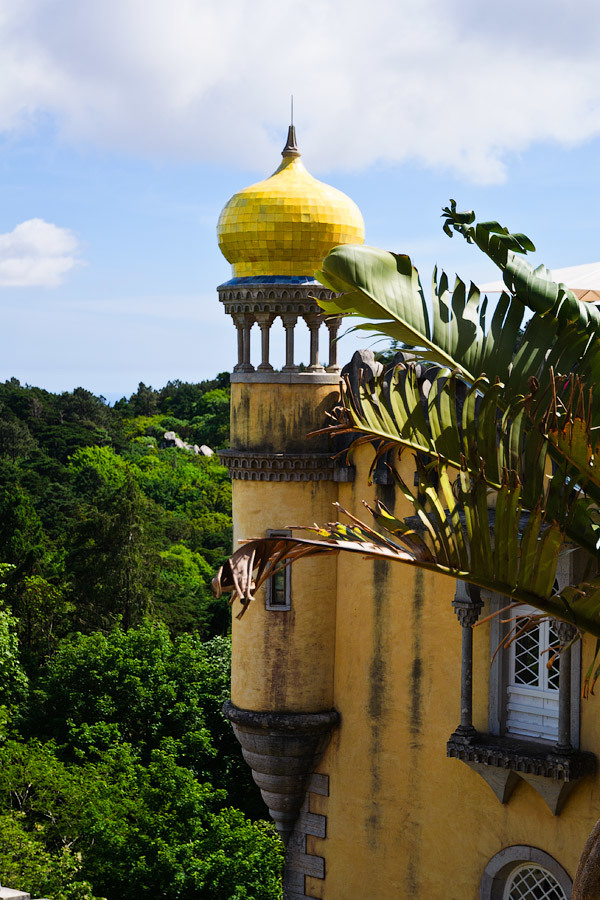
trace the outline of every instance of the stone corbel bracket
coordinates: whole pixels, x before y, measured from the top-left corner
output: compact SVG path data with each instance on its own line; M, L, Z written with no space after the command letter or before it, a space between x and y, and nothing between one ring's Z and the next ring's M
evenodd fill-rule
M447 746L447 756L463 761L489 784L501 803L507 803L519 780L523 780L536 790L554 815L559 815L571 791L581 778L596 772L597 760L594 754L573 750L564 754L553 748L546 750L539 745L508 738L479 734L467 740L455 733L449 740Z
M286 713L256 712L238 708L230 700L223 705L223 715L232 722L235 735L241 745L244 758L251 768L253 777L259 788L283 842L286 847L304 801L309 776L313 773L330 739L333 729L339 724L340 716L336 710L314 713Z

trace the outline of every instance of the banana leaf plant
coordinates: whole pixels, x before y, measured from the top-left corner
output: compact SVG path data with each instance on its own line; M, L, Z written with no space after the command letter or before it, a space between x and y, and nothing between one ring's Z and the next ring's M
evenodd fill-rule
M375 447L373 465L384 455L397 459L404 453L413 453L419 481L416 491L403 480L396 464L390 464L399 490L413 505L414 517L399 521L379 502L369 509L372 525L339 508L348 521L315 526L312 537L265 538L243 544L219 572L214 583L214 592L230 591L242 601L242 615L258 587L282 567L303 556L353 552L369 558L385 558L437 572L504 594L516 604L531 604L541 615L559 618L596 637L600 649L600 578L596 572L600 541L600 392L593 389L600 380L600 315L595 305L580 301L565 285L554 283L544 266L534 269L524 256L535 247L525 235L513 234L496 222L476 223L473 212L459 213L453 200L443 212L444 230L450 237L457 232L489 256L500 267L506 287L491 317L487 313L488 303L476 287L456 279L452 291L446 274L434 272L429 307L417 271L408 257L368 247L347 245L335 248L325 260L319 280L339 295L321 304L326 314L367 319L356 327L411 346L410 357L377 378L359 383L357 391L342 383L341 400L327 429L332 435L352 435L354 448L367 443ZM555 578L559 554L568 548L582 548L590 559L583 581L556 591ZM593 664L585 679L592 686L598 672Z

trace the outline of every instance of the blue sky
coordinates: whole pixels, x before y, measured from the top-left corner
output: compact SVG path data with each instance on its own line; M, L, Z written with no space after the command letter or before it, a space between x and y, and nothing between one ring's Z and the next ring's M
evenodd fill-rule
M500 7L471 0L346 1L302 0L290 5L270 0L106 0L96 4L65 0L0 0L0 45L4 74L0 90L0 307L2 327L1 380L12 377L59 392L81 385L112 400L135 389L139 381L158 387L170 379L198 380L234 366L235 331L217 301L215 286L229 277L229 267L217 248L215 230L219 211L233 192L273 172L286 136L290 93L294 93L298 140L308 170L352 196L364 214L368 243L411 253L427 286L434 263L480 283L496 278L495 270L473 249L442 234L439 214L449 199L528 234L539 248L535 259L557 268L599 260L600 154L600 9L592 2L504 2ZM351 342L340 347L342 358L352 352Z

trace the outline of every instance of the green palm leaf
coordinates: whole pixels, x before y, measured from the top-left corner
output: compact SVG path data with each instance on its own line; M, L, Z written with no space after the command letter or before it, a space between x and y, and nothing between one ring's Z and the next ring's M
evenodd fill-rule
M506 385L507 397L526 392L528 380L533 376L546 387L550 369L566 375L575 369L585 377L600 378L600 314L594 305L582 302L563 285L556 285L543 265L535 269L522 256L535 248L525 235L511 233L496 222L474 223L474 213L458 213L453 202L444 211L444 229L449 235L457 231L481 249L501 268L507 289L501 296L488 326L486 322L487 301L473 284L468 289L458 277L451 291L446 274L434 271L430 310L426 302L418 273L408 257L365 246L349 245L334 248L325 260L319 276L322 282L340 295L321 304L325 312L337 316L361 317L369 320L355 328L389 337L412 348L424 359L459 371L471 382L484 374L492 381L499 379ZM535 313L521 334L521 328L526 306Z

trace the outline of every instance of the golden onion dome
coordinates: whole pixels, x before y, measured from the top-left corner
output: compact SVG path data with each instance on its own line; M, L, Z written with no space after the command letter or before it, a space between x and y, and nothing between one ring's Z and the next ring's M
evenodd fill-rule
M269 276L312 276L332 248L341 244L362 244L364 240L364 223L358 206L344 193L316 179L306 171L296 145L294 126L290 126L281 164L270 177L235 194L228 202L221 213L217 228L219 246L226 259L231 263L234 277Z

